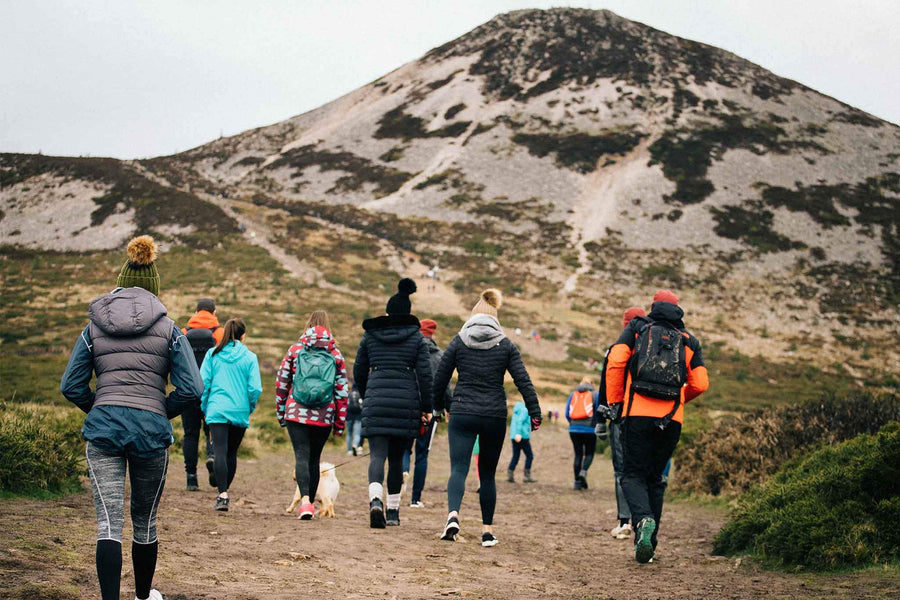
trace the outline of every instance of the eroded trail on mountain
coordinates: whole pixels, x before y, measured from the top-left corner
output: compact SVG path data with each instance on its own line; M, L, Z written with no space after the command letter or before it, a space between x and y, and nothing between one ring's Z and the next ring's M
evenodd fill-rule
M292 496L292 455L287 445L253 459L241 459L232 492L232 512L213 512L214 491L204 485L201 493L185 492L181 457L173 455L160 513L161 552L155 584L170 600L339 598L343 599L464 597L502 600L542 598L674 598L739 599L756 598L888 598L900 595L900 582L885 574L867 573L829 576L764 572L748 562L710 556L711 541L722 520L721 513L686 503L669 503L663 520L658 563L641 566L633 562L630 541L615 541L606 532L615 523L610 461L598 458L589 476L591 490L577 493L570 489L570 444L564 426L548 426L534 435L536 484L498 482L498 508L494 531L502 542L494 548L480 547L478 507L473 465L462 510L462 542L450 543L437 539L444 518L445 486L449 470L446 435L439 434L435 441L423 509L401 508L401 527L382 530L368 529L365 457L337 469L343 487L336 506L336 518L302 522L283 512ZM3 500L0 504L0 597L20 597L24 585L46 591L34 598L95 598L99 596L93 564L95 512L88 490L55 501ZM328 445L324 458L338 464L349 459L340 447ZM124 598L132 590L129 551L126 543ZM510 458L507 446L500 466Z

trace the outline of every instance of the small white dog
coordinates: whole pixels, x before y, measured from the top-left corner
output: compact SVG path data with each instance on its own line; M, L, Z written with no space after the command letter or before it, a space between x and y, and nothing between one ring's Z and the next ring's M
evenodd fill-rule
M320 502L320 511L319 516L333 518L334 516L334 504L340 490L340 484L336 476L335 470L335 466L330 463L324 462L320 464L320 477L318 489L314 501ZM286 510L287 514L293 512L299 505L302 498L299 489L295 486L294 496L290 505ZM296 482L296 475L292 475L292 479Z

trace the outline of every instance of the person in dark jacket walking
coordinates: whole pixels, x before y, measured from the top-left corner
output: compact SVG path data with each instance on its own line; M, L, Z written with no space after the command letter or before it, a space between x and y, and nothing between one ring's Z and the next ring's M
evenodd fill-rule
M369 440L370 460L368 473L370 505L370 527L383 528L387 525L399 525L399 508L403 477L402 463L404 453L422 428L430 423L432 415L432 377L428 346L421 332L419 320L411 314L410 295L416 292L416 283L410 279L402 279L398 285L398 292L388 300L385 316L365 320L363 324L364 334L358 348L353 370L354 378L363 397L363 435ZM385 459L388 463L386 509L382 499Z
M609 353L606 374L606 395L610 408L623 416L624 472L622 488L630 508L635 529L635 559L642 564L651 561L655 553L666 484L664 470L679 440L685 405L708 389L709 381L699 341L685 329L683 321L684 312L678 305L678 298L669 290L660 290L654 297L649 318L651 322L634 333L631 322ZM646 360L644 369L639 369L635 361L643 360L645 354L655 357L663 353L677 354L679 365L671 365L680 369L683 381L672 391L673 399L665 399L663 392L671 388L669 376L665 384L649 380L647 373L656 373L669 366L669 362ZM639 355L637 348L646 348L648 352ZM656 353L649 354L650 347L657 348ZM655 344L646 340L658 340Z
M347 430L346 434L347 450L347 454L355 456L362 454L362 397L355 383L351 380L349 383L350 389L348 397L348 403L346 424Z
M599 394L595 390L589 377L584 377L580 383L569 396L565 409L565 416L569 424L569 435L573 445L574 453L574 479L573 490L588 490L587 473L592 463L596 449L595 418L599 402Z
M125 511L125 477L128 470L131 484L132 556L136 598L161 600L160 592L151 588L158 555L157 510L163 491L168 464L168 448L174 440L170 420L200 399L203 387L191 347L158 298L159 276L155 263L157 252L156 245L149 236L140 236L130 241L127 250L128 259L119 274L116 289L94 300L89 307L89 322L76 341L60 386L63 395L87 414L82 430L97 516L96 568L103 600L119 600L120 594L122 559L122 533ZM96 391L89 389L92 372L97 376ZM175 389L167 396L167 378Z
M205 421L198 402L185 408L181 416L184 434L182 444L188 491L199 491L197 468L199 449L200 432L203 431L206 442L206 466L209 476L209 486L216 487L213 449L208 426ZM211 298L201 298L198 302L196 311L182 330L191 346L199 369L208 350L214 347L221 341L224 334L224 328L220 326L217 318L215 301Z
M301 497L297 517L303 520L311 520L315 513L314 503L320 476L320 457L331 431L337 436L343 435L348 404L348 386L345 361L331 333L327 312L317 309L308 318L305 332L296 343L289 348L278 372L276 386L276 415L281 425L287 427L295 457L295 476ZM295 380L300 390L306 385L309 402L294 390ZM322 362L314 362L318 354L328 366L320 366Z
M436 422L432 421L417 437L413 445L415 449L415 460L410 508L423 508L424 504L421 500L421 496L425 483L427 475L429 446L431 442ZM425 338L429 352L429 357L432 374L436 372L443 353L433 338L438 323L430 319L422 319L420 325L420 331ZM408 448L404 455L403 470L405 474L409 472L412 448ZM450 396L450 386L445 387L445 402Z
M460 528L459 513L475 440L479 440L480 452L479 459L480 501L482 516L482 546L489 547L499 543L492 530L496 498L495 474L506 433L507 399L504 387L504 375L509 372L527 407L531 420L531 429L536 430L541 425L542 415L536 392L516 347L504 334L498 319L498 310L503 300L499 290L484 290L473 308L472 315L446 349L435 376L435 409L439 414L445 407L444 390L456 370L458 381L448 407L451 473L448 483L448 518L441 536L444 540L455 541Z

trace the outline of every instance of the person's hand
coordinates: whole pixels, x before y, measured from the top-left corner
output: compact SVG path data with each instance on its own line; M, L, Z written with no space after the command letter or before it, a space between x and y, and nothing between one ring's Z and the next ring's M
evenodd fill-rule
M279 426L283 428L284 427L286 427L286 423L284 419L282 418L280 419L278 419Z
M542 421L542 417L541 416L537 416L535 417L531 417L531 430L534 431L538 430L541 425Z
M340 437L342 436L344 432L344 428L335 428L334 431L334 436L336 437Z
M433 413L421 413L421 422L427 425L431 421L433 417Z
M445 418L444 412L442 411L438 411L440 412L435 413L433 417L434 422L438 423L442 422Z
M602 440L606 440L608 436L608 429L605 421L600 421L595 427L595 433L596 437Z
M518 443L519 442L521 442L522 438L521 434L517 434L514 438L514 441Z

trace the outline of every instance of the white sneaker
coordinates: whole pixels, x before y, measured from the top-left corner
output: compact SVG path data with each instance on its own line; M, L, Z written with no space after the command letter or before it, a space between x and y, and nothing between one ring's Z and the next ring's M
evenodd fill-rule
M354 451L352 450L348 450L346 454L349 456L352 456L354 453Z
M411 502L409 506L412 508L423 508L425 507L424 503L420 501L415 501L417 502Z
M618 526L611 530L611 534L614 538L619 539L628 539L632 533L632 528L630 524L626 523Z
M151 590L148 596L147 600L163 600L163 596L162 595L159 591L155 589L151 589ZM142 600L136 597L135 597L135 600Z

